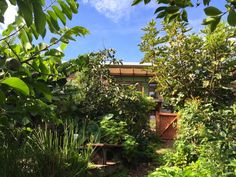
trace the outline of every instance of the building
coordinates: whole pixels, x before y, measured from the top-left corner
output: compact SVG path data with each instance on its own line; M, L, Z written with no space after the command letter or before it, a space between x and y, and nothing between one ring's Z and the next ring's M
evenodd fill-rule
M142 92L142 93L152 97L155 99L158 99L158 95L156 91L156 87L157 87L156 83L149 82L154 75L155 74L150 71L148 71L148 67L152 65L148 63L141 64L136 62L125 62L121 65L109 65L109 69L110 75L112 75L115 79L117 83L124 85L135 85L137 88L137 90Z

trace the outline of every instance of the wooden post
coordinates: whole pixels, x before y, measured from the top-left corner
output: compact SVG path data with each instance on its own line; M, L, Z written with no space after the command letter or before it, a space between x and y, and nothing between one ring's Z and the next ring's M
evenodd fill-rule
M102 147L103 160L102 163L104 165L106 165L107 161L107 151L106 147Z
M156 112L156 133L159 137L160 135L160 123L161 119L160 114L159 114L161 109L162 103L162 101L158 101L157 103Z

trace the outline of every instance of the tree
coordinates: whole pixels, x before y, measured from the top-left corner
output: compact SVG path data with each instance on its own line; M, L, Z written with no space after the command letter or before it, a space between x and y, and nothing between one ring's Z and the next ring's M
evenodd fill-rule
M177 109L183 106L186 100L194 97L198 97L206 102L211 102L216 106L230 104L235 101L235 96L233 95L233 91L229 86L233 80L232 73L235 67L236 62L235 57L235 29L224 24L220 24L213 34L208 27L204 29L201 34L189 34L186 24L178 23L164 24L162 30L156 31L154 27L155 23L153 21L144 28L145 33L140 46L140 50L145 53L144 62L152 62L153 64L152 69L156 76L154 80L157 81L159 92L163 95L167 102L171 103ZM158 34L161 32L166 32L165 36ZM150 54L156 54L151 56Z
M208 17L204 19L202 24L205 25L209 25L212 32L213 31L214 31L224 15L227 15L227 20L229 25L232 26L236 26L236 11L235 13L236 5L236 1L234 0L227 0L224 5L226 9L223 12L217 8L213 6L210 6L211 0L204 0L200 1L198 0L195 2L192 0L184 0L186 1L180 0L156 0L157 5L158 4L162 4L155 10L155 14L157 14L157 18L162 18L166 22L170 22L174 20L188 22L188 15L186 9L186 8L193 7L194 7L195 4L197 7L202 3L205 7L204 11L205 13ZM136 5L142 2L146 4L150 3L152 1L150 0L133 0L133 4L131 5Z
M2 32L2 37L0 40L0 98L0 112L1 122L16 122L21 125L25 125L31 122L37 122L36 120L52 120L56 121L57 117L53 110L55 106L51 101L52 97L51 92L53 87L61 82L66 76L58 72L57 68L60 66L62 57L64 56L63 52L70 40L75 40L74 36L82 36L88 34L88 30L83 27L79 26L68 28L66 26L68 20L72 19L72 15L78 12L78 3L73 0L64 1L60 0L53 1L48 4L42 0L38 1L22 0L10 0L10 3L18 7L18 15L15 21L7 27L7 29ZM4 22L3 15L7 7L6 0L1 1L0 12L1 22ZM51 33L52 37L49 44L41 42L40 35L43 39L49 31Z

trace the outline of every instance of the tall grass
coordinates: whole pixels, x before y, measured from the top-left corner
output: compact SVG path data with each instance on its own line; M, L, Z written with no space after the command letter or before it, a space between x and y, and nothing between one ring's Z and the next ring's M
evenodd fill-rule
M93 138L97 136L87 137L86 136L84 125L79 129L78 125L73 122L69 122L64 125L64 128L59 131L50 129L47 125L43 128L34 129L31 133L24 137L24 141L19 144L20 139L15 135L10 139L5 139L5 145L1 143L0 151L0 177L46 177L76 177L85 175L89 159L93 150L92 148L83 148L83 145L88 142L92 143L97 139ZM13 138L15 142L12 141Z

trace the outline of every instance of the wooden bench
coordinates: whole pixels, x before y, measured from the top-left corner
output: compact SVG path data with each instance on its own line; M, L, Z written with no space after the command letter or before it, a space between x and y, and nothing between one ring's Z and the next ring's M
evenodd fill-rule
M105 165L107 164L107 150L112 149L122 149L123 146L122 145L114 144L110 144L98 143L96 144L88 144L86 145L94 148L96 149L94 150L99 149L101 149L102 153L102 164Z

